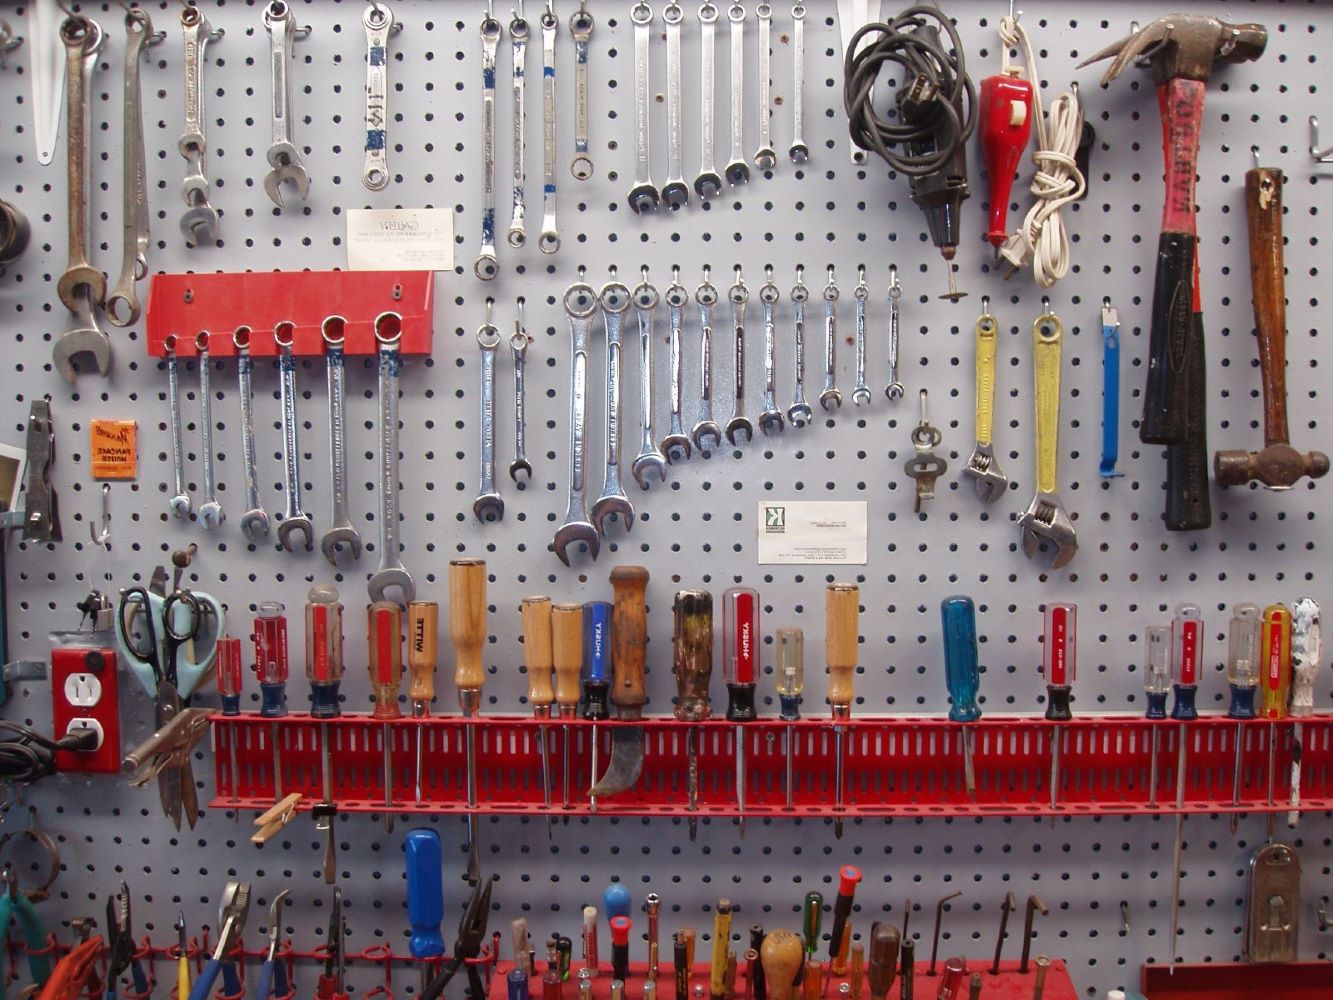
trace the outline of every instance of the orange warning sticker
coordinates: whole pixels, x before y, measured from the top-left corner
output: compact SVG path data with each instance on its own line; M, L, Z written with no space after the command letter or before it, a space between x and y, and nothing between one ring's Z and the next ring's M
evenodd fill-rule
M93 419L90 434L92 478L96 480L137 480L137 422L132 420Z

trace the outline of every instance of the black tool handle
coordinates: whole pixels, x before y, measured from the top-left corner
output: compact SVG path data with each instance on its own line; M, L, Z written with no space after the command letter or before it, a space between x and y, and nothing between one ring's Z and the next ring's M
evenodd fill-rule
M1149 344L1149 363L1140 438L1146 444L1183 445L1187 436L1187 375L1191 360L1194 286L1198 239L1192 234L1177 232L1162 232L1159 241Z
M1203 530L1211 526L1211 510L1209 492L1209 462L1206 435L1206 371L1202 312L1193 312L1188 353L1186 408L1187 435L1184 443L1167 448L1167 491L1165 523L1168 530L1177 531Z

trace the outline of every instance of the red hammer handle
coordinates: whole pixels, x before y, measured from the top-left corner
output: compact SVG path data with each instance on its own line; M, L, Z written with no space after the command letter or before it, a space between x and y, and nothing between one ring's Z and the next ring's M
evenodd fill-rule
M1257 331L1264 406L1264 446L1289 443L1289 431L1286 408L1285 351L1286 328L1282 220L1282 175L1280 169L1257 167L1246 172L1246 201L1254 312Z

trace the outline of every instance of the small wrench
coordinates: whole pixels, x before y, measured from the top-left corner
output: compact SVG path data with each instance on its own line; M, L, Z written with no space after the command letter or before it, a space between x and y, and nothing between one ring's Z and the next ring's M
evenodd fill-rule
M349 517L347 506L347 471L345 381L345 317L331 315L323 322L321 332L324 346L329 404L330 474L332 501L330 525L321 537L321 552L329 563L336 567L339 550L345 545L354 559L360 559L362 542Z
M481 436L480 481L479 492L473 506L474 514L483 524L503 520L504 504L497 491L495 479L495 380L496 356L501 338L491 319L494 299L489 296L486 300L486 322L478 329L477 340L481 353L480 376L480 420Z
M586 8L586 0L581 0L580 7L570 18L570 29L575 45L575 136L574 141L575 155L571 163L571 173L578 181L587 180L593 174L593 165L590 155L589 128L589 106L590 92L588 75L589 45L595 21Z
M376 0L372 0L363 14L363 23L366 33L367 55L367 75L365 89L365 161L362 178L363 184L369 191L384 190L390 179L387 157L388 89L388 48L390 35L400 28L390 8Z
M855 337L857 382L852 397L854 404L858 406L867 405L871 402L872 395L866 381L866 308L869 292L865 278L866 269L864 265L858 265L858 283L854 292L856 307L856 332Z
M289 181L294 184L301 201L306 201L309 188L309 178L294 139L293 121L292 48L294 39L310 34L310 27L298 28L292 11L286 0L270 0L263 14L264 25L270 36L270 60L272 105L272 141L266 155L271 168L263 182L266 193L280 210L284 207L281 185Z
M164 354L168 385L168 398L171 427L175 495L169 500L169 507L173 516L186 519L192 512L192 503L185 482L184 462L183 425L179 379L179 360L176 351L176 337L168 334L164 343Z
M520 483L520 472L525 482L531 479L532 467L526 458L525 435L525 367L526 351L532 340L526 333L523 321L524 297L520 296L517 300L518 315L515 321L515 329L509 340L514 371L514 416L515 420L514 437L514 458L509 467L509 473L514 483Z
M208 332L202 331L196 337L197 362L199 379L200 418L203 455L202 467L203 490L205 498L198 511L198 520L208 531L217 528L225 521L225 513L216 496L213 444L213 425L211 417L212 398L211 389L211 357Z
M803 137L804 73L804 21L806 14L806 9L803 3L797 3L792 8L791 13L793 21L792 42L793 64L794 68L792 105L793 127L793 137L789 149L789 157L795 163L800 164L806 162L809 156L809 148Z
M638 214L657 209L660 193L652 183L650 165L650 28L653 16L652 8L643 0L638 0L630 12L634 27L635 146L635 182L628 199L631 209Z
M888 384L886 388L886 396L891 400L897 400L903 397L905 390L903 385L899 380L899 361L901 289L898 278L898 270L896 264L890 266L889 298L890 302L890 321L888 355Z
M624 491L620 474L621 378L623 318L631 303L630 290L616 278L616 269L611 267L611 282L603 287L599 296L603 314L607 343L607 422L605 444L606 469L603 491L592 507L591 521L602 535L606 535L606 519L612 514L618 515L627 532L633 529L634 509Z
M294 327L290 322L284 322L275 327L274 336L279 355L280 399L282 410L283 455L286 499L286 508L283 520L278 527L277 536L280 545L289 552L293 551L292 535L299 532L303 535L307 552L313 548L313 524L311 519L301 508L301 494L300 461L294 380L296 363L293 355Z
M555 135L556 107L555 75L556 71L556 40L559 23L553 9L553 0L547 0L547 6L540 19L543 41L543 76L542 85L543 107L543 221L538 247L543 254L552 254L558 251L561 243L556 220L556 139Z
M642 282L632 292L638 323L641 358L640 397L641 421L641 443L639 452L632 464L632 472L639 486L646 490L649 485L648 472L656 471L659 482L665 482L669 461L656 444L653 428L653 414L654 410L653 389L652 337L654 314L659 301L659 292L649 281L648 266L642 266Z
M674 463L677 459L688 460L691 456L692 447L690 437L684 432L682 416L683 365L682 360L682 335L683 311L689 301L688 291L679 283L679 266L673 266L673 280L664 297L668 306L670 331L670 412L668 433L662 442L661 449L668 461Z
M91 128L91 81L106 37L97 22L81 16L69 16L61 23L60 34L66 53L68 216L68 263L57 284L59 299L72 313L79 308L78 300L85 292L92 305L100 305L106 296L106 276L89 262L87 255L87 232L90 203L90 185L91 171L89 136Z
M684 14L680 5L673 0L663 8L663 19L666 26L667 75L668 164L666 181L661 191L662 201L672 209L679 209L689 202L689 188L683 177L683 142L681 61L681 26Z
M749 170L744 150L744 24L746 13L744 6L738 2L732 2L728 9L728 17L730 25L730 101L732 142L731 157L724 170L727 181L732 187L749 181Z
M527 43L530 33L530 25L523 15L522 0L518 0L517 9L512 12L509 26L512 60L512 91L511 118L513 153L512 214L507 239L509 246L516 249L526 245L525 214L525 174L526 58Z
M184 131L178 142L178 150L187 162L187 172L182 184L182 195L186 208L180 222L181 230L186 239L196 246L217 242L218 213L209 202L210 183L207 174L207 155L204 78L205 52L208 42L224 37L225 29L213 29L203 12L197 6L185 5L180 14L183 38L185 78Z
M992 440L994 400L997 373L996 356L997 350L998 320L990 312L989 296L982 295L982 312L975 324L975 407L976 446L964 469L965 474L973 479L977 496L985 503L991 503L1006 491L1007 479L994 455Z
M388 590L399 589L400 604L406 606L415 599L415 582L402 563L399 540L399 392L401 365L401 315L387 311L376 318L374 326L377 345L380 446L379 560L377 568L368 581L368 596L372 602L385 600Z
M771 130L771 88L772 84L771 59L771 34L772 8L769 2L761 2L755 7L759 28L759 52L758 56L760 107L760 146L752 158L755 165L760 171L772 171L776 165L777 157L772 145Z
M704 441L711 438L715 449L722 441L722 432L712 415L712 344L713 310L719 298L718 290L710 282L710 267L706 264L703 268L703 282L696 288L695 299L700 308L701 326L701 397L698 420L692 432L693 443L702 453L707 451Z
M694 182L694 189L701 198L708 199L718 196L722 189L722 178L715 166L714 144L715 124L715 51L716 47L715 26L719 16L719 11L713 0L704 0L698 11L701 35L701 59L700 70L701 92L700 115L701 136L700 157L700 171Z
M803 280L804 266L798 264L796 282L791 291L791 299L793 303L795 344L794 355L794 379L795 383L793 401L788 410L788 421L796 428L804 427L813 418L813 412L806 399L804 386L805 370L805 305L809 298L809 291Z
M600 537L597 529L588 519L585 498L585 433L586 425L588 344L592 320L598 305L597 291L581 280L566 290L563 300L571 331L570 456L568 506L563 523L554 536L553 549L565 566L570 566L569 547L574 543L583 542L594 561L598 555Z
M759 421L761 429L765 435L784 430L783 414L776 401L776 348L775 305L780 297L780 292L772 280L773 274L773 265L765 265L765 284L760 288L759 295L763 307L765 347L765 394L763 408Z
M819 398L821 408L826 411L840 409L842 396L836 385L836 342L837 326L836 305L839 295L834 276L834 266L828 265L828 282L823 292L825 304L825 377L824 386Z
M494 280L498 273L495 240L496 211L495 206L496 94L496 71L498 44L503 30L501 24L493 15L491 4L489 0L487 10L480 27L482 42L482 108L483 130L482 245L474 264L474 273L482 281Z
M249 327L242 326L235 331L232 339L236 350L238 383L241 417L241 439L247 509L240 518L241 531L249 542L255 542L258 535L268 537L270 529L269 517L262 504L258 483L255 440L252 383L253 365L250 346L252 332Z
M733 414L726 425L725 432L727 439L733 446L737 445L737 435L743 432L747 443L753 440L753 424L744 412L745 350L745 316L749 293L743 281L741 265L735 265L735 281L728 293L732 311L734 334L734 354L733 377L734 407Z

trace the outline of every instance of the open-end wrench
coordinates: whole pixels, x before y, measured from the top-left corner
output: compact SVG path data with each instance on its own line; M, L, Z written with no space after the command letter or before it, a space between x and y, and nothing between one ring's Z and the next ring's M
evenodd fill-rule
M169 509L174 517L187 518L192 512L192 504L185 481L184 463L183 422L179 378L179 360L176 350L176 336L168 335L164 343L164 356L167 375L170 428L173 458L173 470L175 494L169 501Z
M209 202L210 184L207 174L207 153L205 108L203 80L207 42L222 38L226 29L214 29L198 6L186 4L180 14L184 48L185 88L184 95L184 131L178 142L179 151L188 164L181 190L186 209L181 218L181 230L186 239L196 246L217 242L219 216Z
M496 357L501 339L498 329L492 322L493 297L486 298L486 320L476 333L480 352L480 482L478 494L473 506L474 514L483 524L503 520L504 504L497 490L495 475L495 385Z
M634 288L632 295L638 322L641 370L640 381L641 441L639 453L632 463L632 472L636 481L643 490L649 487L649 472L656 471L659 482L665 482L669 461L656 444L653 427L654 400L653 386L652 337L655 311L659 301L659 292L649 281L648 266L642 266L642 281Z
M900 342L901 299L902 292L898 277L898 270L895 264L890 266L889 298L890 312L890 321L888 351L888 383L885 390L887 398L894 400L901 399L906 391L899 378L900 360L899 354Z
M679 209L689 202L689 188L683 177L683 144L681 54L681 26L684 14L680 5L673 0L663 8L663 19L666 26L667 78L668 163L666 181L661 190L662 201L671 209Z
M753 158L754 165L761 171L770 171L777 165L776 153L772 146L771 127L771 34L772 8L769 2L761 2L756 7L756 16L758 21L759 49L758 55L760 108L759 122L760 128L760 145Z
M643 0L637 0L631 11L631 19L634 25L634 96L635 118L635 181L628 198L631 209L640 214L657 209L660 194L651 179L650 152L650 31L653 14L651 7Z
M991 503L1006 491L1007 479L994 455L992 441L995 390L997 371L996 359L998 328L998 320L990 312L989 296L982 296L982 311L975 324L975 417L976 439L975 449L964 468L965 474L973 479L977 496L985 503Z
M337 567L339 551L346 547L354 559L359 559L362 551L362 540L350 520L347 504L347 464L345 386L345 317L331 316L324 320L321 330L324 347L329 407L331 509L330 524L321 537L321 552L329 563Z
M775 305L781 295L773 280L773 265L765 265L765 282L758 294L763 306L765 351L764 359L765 373L765 393L762 412L759 419L760 428L766 435L784 430L783 414L776 401L776 348Z
M722 178L716 168L714 147L715 135L716 38L715 34L719 11L713 0L704 0L698 11L701 39L700 85L701 89L700 118L701 137L700 148L700 170L694 182L694 189L701 198L708 199L718 196L722 189Z
M682 337L683 313L689 301L688 291L679 283L679 266L672 266L673 280L664 297L668 306L670 333L669 343L670 363L670 411L668 432L661 443L661 450L669 462L673 463L677 460L687 460L691 457L692 447L690 438L684 431L682 413L683 372Z
M390 35L402 25L396 24L391 8L377 0L372 0L363 14L363 23L366 33L367 55L367 75L365 89L365 159L362 178L363 184L368 190L379 191L388 185L390 178L387 156L387 134L388 48Z
M274 329L274 338L278 349L284 479L286 502L284 517L277 530L277 538L280 545L289 552L293 551L292 536L298 532L303 535L306 551L313 549L313 520L302 510L301 497L302 488L296 407L295 374L296 362L293 354L294 328L290 322L282 322Z
M581 0L579 9L571 16L569 24L575 48L574 84L575 88L575 130L574 143L575 155L571 162L571 174L578 180L587 180L593 174L593 163L590 156L589 123L589 108L590 92L588 72L590 42L595 21L586 8L586 0Z
M258 482L254 422L252 381L253 367L251 352L251 328L242 326L235 331L232 338L236 354L241 423L241 443L247 510L240 516L241 531L249 542L255 542L259 536L267 537L270 530L269 518L261 500Z
M734 405L733 414L726 425L725 434L729 444L738 445L737 436L743 432L747 443L753 440L753 423L745 414L744 394L745 376L745 336L746 308L750 294L743 281L741 265L735 265L735 281L727 293L732 312L734 335L733 392Z
M211 378L211 354L209 346L209 332L201 331L196 337L197 364L199 379L200 420L202 444L202 473L204 500L198 511L199 522L208 530L217 529L225 520L225 513L216 495L215 471L214 467Z
M1077 552L1075 529L1060 500L1058 493L1058 444L1063 326L1058 317L1050 310L1049 299L1043 297L1043 312L1034 323L1033 330L1037 472L1036 492L1028 509L1019 520L1022 550L1030 560L1043 542L1053 552L1051 568L1058 569L1069 563Z
M512 69L511 104L511 124L513 151L512 176L512 214L507 236L509 246L517 249L526 245L525 210L526 194L525 151L526 87L526 53L531 24L523 17L522 0L518 0L517 9L511 12L511 20L508 26L511 43Z
M271 168L264 178L263 185L269 197L280 210L284 205L281 186L285 182L293 182L301 202L306 200L309 188L309 178L294 139L293 119L292 50L294 38L308 36L310 27L297 28L293 11L286 0L270 0L263 14L263 23L270 36L270 51L272 140L266 156Z
M858 406L868 405L873 397L866 381L866 309L869 292L865 277L866 266L858 265L858 283L854 292L856 311L855 347L856 353L856 375L857 381L852 396L854 404Z
M825 354L825 376L823 389L819 397L820 407L826 411L839 409L842 401L841 393L836 384L837 371L836 367L837 303L839 291L836 285L833 265L828 265L828 280L823 292L825 304L824 342Z
M113 325L123 328L136 323L141 315L141 305L135 287L148 273L147 254L149 243L149 212L147 191L140 74L141 57L144 47L161 42L165 33L154 33L149 15L142 7L128 9L125 17L126 43L123 100L124 126L123 143L123 224L122 268L115 286L105 302L106 315Z
M745 7L738 2L732 2L727 10L730 25L730 111L732 140L730 160L724 169L727 182L733 186L747 182L749 178L749 169L744 148L744 26L746 15Z
M526 458L525 395L525 369L526 351L532 340L526 333L523 320L524 296L517 299L517 315L514 332L509 340L514 373L514 458L509 467L510 478L518 484L522 473L524 483L531 479L532 467Z
M543 157L543 220L538 246L543 254L552 254L558 251L561 243L556 220L556 92L555 85L556 61L556 40L559 23L553 9L553 0L547 0L546 8L540 18L543 44L542 111Z
M711 438L713 448L721 444L722 431L713 418L712 401L713 378L712 373L712 352L713 310L719 298L718 290L710 281L710 266L703 265L703 282L696 289L695 300L699 307L701 323L701 345L700 362L701 396L698 419L693 428L692 437L695 447L704 453L710 449L703 443Z
M580 541L586 545L589 555L595 560L598 554L600 536L597 529L588 519L585 497L586 462L585 437L587 410L587 386L588 346L592 321L598 306L598 294L592 287L582 280L568 287L563 297L563 304L570 323L571 339L570 445L568 507L562 524L554 536L553 549L565 566L570 566L569 548Z
M474 265L475 276L484 281L494 280L498 273L495 239L496 218L495 195L496 108L496 72L498 45L503 29L501 24L494 16L490 0L480 27L482 43L482 110L483 132L482 217L482 244Z
M69 16L61 23L60 34L66 53L67 102L66 117L68 161L68 264L57 284L59 299L72 313L79 308L78 300L85 295L93 305L101 305L106 295L106 276L88 261L86 237L90 204L90 180L91 80L106 37L96 21L82 16Z
M386 594L395 587L399 592L399 603L405 607L415 599L415 581L402 563L399 540L399 391L401 367L401 315L387 311L376 318L374 327L377 346L380 443L379 482L379 559L377 568L368 581L367 590L371 602L387 600Z
M806 14L806 9L803 3L796 3L791 10L792 19L793 89L792 100L793 136L789 149L789 157L796 164L805 163L809 156L809 148L803 137L804 75L804 21Z
M805 374L805 306L809 299L809 291L803 280L804 266L799 264L796 269L796 281L790 293L793 305L794 321L794 388L793 403L788 407L787 419L796 428L804 427L813 418L813 411L806 400L804 384Z
M634 509L623 489L620 471L621 383L621 366L623 351L622 332L623 318L631 303L630 290L616 278L616 269L611 267L611 281L601 289L599 297L603 313L607 345L607 422L604 446L606 466L603 490L592 507L591 519L601 535L606 536L606 519L612 515L618 515L627 532L633 529Z
M75 295L74 308L70 313L66 328L56 340L52 348L53 366L71 385L76 381L77 372L73 365L73 358L86 354L92 357L98 374L106 375L110 366L110 342L106 333L97 326L90 290L85 286Z

